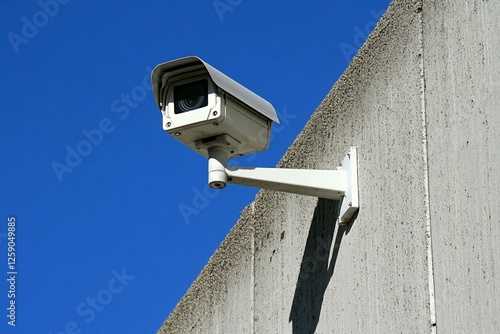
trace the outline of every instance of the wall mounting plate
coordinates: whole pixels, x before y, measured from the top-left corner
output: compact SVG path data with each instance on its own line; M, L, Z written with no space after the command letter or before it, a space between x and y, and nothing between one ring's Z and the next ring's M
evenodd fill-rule
M359 208L358 178L357 153L356 147L351 147L341 164L338 168L338 170L343 170L347 172L347 181L348 185L345 194L344 198L342 200L340 212L337 221L339 225L345 225L349 224L352 218Z

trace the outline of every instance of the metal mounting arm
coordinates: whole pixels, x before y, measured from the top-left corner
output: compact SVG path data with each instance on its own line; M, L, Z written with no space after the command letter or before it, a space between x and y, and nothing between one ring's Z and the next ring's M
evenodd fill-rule
M357 155L356 148L352 147L340 165L336 170L322 170L275 168L226 167L227 153L223 147L211 147L209 151L209 185L213 188L220 189L225 187L227 183L230 183L272 190L343 201L337 222L341 225L345 225L349 223L352 217L359 207L357 168Z

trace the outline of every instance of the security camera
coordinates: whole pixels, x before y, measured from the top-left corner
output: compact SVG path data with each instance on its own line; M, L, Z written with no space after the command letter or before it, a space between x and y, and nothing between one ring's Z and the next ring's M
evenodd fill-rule
M271 104L251 91L197 57L192 56L175 60L158 65L152 72L152 84L156 103L162 114L163 129L172 136L206 157L209 157L209 150L214 147L224 148L228 159L268 149L269 145L271 130L273 122L279 123L276 112Z
M341 201L340 214L336 217L338 224L345 225L349 223L359 207L357 156L357 147L351 147L341 164L334 170L311 170L276 168L256 168L227 166L227 159L264 150L269 146L272 123L279 121L273 106L268 102L197 57L187 57L158 65L152 72L152 82L156 103L162 114L163 129L172 136L208 158L208 182L211 188L222 189L229 183L332 199Z

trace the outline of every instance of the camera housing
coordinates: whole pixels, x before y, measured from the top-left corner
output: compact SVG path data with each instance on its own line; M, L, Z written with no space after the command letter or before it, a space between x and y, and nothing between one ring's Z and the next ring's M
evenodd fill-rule
M224 147L227 154L227 159L264 150L269 147L272 123L280 123L275 110L270 103L197 57L191 56L164 63L155 67L152 74L152 84L156 103L162 114L163 129L176 139L182 142L204 156L209 157L209 149L215 147Z

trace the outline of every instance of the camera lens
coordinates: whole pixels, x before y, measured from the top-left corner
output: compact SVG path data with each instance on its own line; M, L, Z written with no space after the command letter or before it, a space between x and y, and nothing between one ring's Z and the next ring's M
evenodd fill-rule
M208 81L205 79L200 81L191 82L186 84L180 85L174 87L174 94L175 114L183 113L207 106L208 104Z

